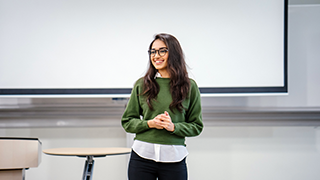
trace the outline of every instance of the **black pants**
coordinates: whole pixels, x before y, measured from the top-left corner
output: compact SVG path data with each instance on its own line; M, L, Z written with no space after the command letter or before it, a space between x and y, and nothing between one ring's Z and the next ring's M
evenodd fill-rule
M179 162L173 163L167 163L155 162L155 161L142 158L133 151L132 150L131 154L128 171L128 176L129 180L156 180L158 177L158 180L186 180L188 179L187 174L187 169L185 159Z

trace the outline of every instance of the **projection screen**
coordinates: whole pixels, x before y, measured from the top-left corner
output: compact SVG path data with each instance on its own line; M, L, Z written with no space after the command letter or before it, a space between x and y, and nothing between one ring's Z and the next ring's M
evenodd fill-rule
M113 1L107 0L58 0L52 1L30 0L0 0L0 97L13 96L36 96L50 95L54 96L77 95L82 96L91 95L119 97L129 95L135 81L145 74L149 61L147 50L156 33L168 33L174 35L180 42L184 51L190 77L196 81L203 96L211 96L225 94L276 94L287 93L287 0L205 0L201 1L181 0L165 0L161 1L139 0L134 1L126 0Z

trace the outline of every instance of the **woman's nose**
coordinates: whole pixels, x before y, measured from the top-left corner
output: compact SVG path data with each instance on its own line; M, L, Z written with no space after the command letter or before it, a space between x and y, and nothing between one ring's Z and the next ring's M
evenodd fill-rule
M154 58L155 57L160 57L159 51L156 51Z

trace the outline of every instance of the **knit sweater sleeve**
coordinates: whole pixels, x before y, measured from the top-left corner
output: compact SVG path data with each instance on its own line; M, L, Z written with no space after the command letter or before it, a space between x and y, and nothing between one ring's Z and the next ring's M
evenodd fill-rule
M173 133L174 134L183 137L188 137L197 136L201 133L203 129L202 116L201 105L201 101L200 92L196 83L196 82L191 79L190 78L191 83L190 96L190 101L189 106L186 113L185 122L183 122L175 123L175 129Z
M141 79L139 79L135 84L132 90L131 95L124 112L121 121L122 125L126 132L131 133L139 133L148 130L149 128L146 121L140 119L140 115L142 114L142 110L139 101L139 94L141 94L142 86Z

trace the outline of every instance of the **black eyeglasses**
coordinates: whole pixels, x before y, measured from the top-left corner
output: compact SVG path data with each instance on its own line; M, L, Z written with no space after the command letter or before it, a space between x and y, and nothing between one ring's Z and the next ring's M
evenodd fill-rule
M168 49L164 48L158 50L152 49L148 51L148 52L150 56L154 57L158 51L159 56L161 57L165 55L168 51Z

